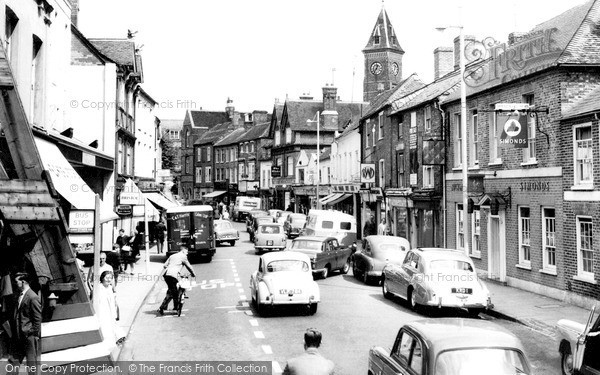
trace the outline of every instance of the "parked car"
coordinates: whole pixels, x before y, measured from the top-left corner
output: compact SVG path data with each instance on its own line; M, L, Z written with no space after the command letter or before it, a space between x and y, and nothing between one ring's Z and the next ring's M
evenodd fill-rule
M394 295L400 296L409 302L411 307L415 310L420 306L429 306L463 308L468 310L469 314L476 316L483 310L493 307L488 289L478 277L472 260L462 251L449 249L431 248L418 248L409 251L401 265L390 263L384 267L382 277L382 289L384 296L388 298Z
M564 319L558 321L557 326L559 337L559 352L561 356L561 370L563 375L579 375L600 374L600 314L596 314L595 306L591 311L586 325L581 324L570 320Z
M245 219L247 232L249 233L253 222L253 218L255 217L264 216L270 216L268 212L263 210L250 210L252 211L248 212Z
M320 292L318 284L313 279L309 256L305 254L289 251L264 254L259 259L258 270L253 272L250 279L250 291L252 302L257 309L258 313L262 315L266 312L265 309L283 305L295 305L306 306L311 315L316 313L320 299Z
M287 240L283 230L283 226L277 223L269 222L271 223L263 223L258 225L255 231L254 240L255 252L259 254L265 251L280 250L284 250L287 244L286 240ZM263 218L257 218L258 221Z
M276 219L277 222L283 225L289 214L290 214L294 213L290 211L282 211L278 213Z
M299 236L299 235L305 224L307 219L306 215L299 213L290 213L284 223L284 228L288 238L293 238Z
M302 236L293 240L290 250L300 252L306 254L310 257L313 273L318 273L322 278L326 278L333 271L340 270L341 274L346 274L350 268L352 253L352 248L340 245L335 237Z
M444 375L531 375L531 368L522 344L516 336L507 330L489 321L457 318L442 318L438 319L419 320L408 323L401 327L391 349L376 346L369 349L368 374L386 375L397 374Z
M401 237L378 235L372 235L364 238L362 242L362 248L353 255L353 273L356 278L361 278L365 284L375 279L379 282L384 267L387 263L391 263L401 265L407 252L410 248L409 241Z
M255 216L257 217L253 217L251 226L249 232L250 241L252 241L253 242L255 238L255 234L258 226L262 224L274 223L273 218L270 216Z
M234 227L233 229L232 223L228 220L214 220L215 231L216 245L220 245L224 242L228 242L232 246L234 246L236 241L239 240L239 233Z

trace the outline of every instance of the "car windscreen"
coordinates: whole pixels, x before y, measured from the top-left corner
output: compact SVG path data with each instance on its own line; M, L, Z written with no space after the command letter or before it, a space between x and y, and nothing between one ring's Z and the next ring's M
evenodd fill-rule
M530 370L524 357L519 351L507 348L475 348L471 349L452 350L443 352L438 355L435 366L435 375L481 375L483 368L486 375L513 375L530 374Z
M373 246L373 252L376 258L380 258L393 259L403 260L406 254L406 252L400 244L394 243L380 243L382 244L377 244Z
M316 250L320 250L321 248L321 244L323 244L319 241L299 240L294 240L291 247L293 249L299 249Z
M277 260L275 261L271 261L267 266L267 271L269 272L292 271L307 272L309 271L309 267L307 263L301 260Z
M279 234L281 229L281 227L276 225L263 225L259 227L259 231L260 233L269 234Z
M432 260L429 265L430 270L447 270L466 271L473 272L473 269L469 262L459 260L451 259L441 259L439 260Z
M305 218L292 218L291 223L297 225L305 225L303 224L307 221L306 220Z

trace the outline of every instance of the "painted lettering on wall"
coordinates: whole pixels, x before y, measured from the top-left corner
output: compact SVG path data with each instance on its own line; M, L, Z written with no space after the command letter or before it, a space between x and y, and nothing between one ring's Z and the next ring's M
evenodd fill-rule
M541 182L521 182L520 185L520 190L523 191L549 191L550 189L550 182L545 182L539 181Z

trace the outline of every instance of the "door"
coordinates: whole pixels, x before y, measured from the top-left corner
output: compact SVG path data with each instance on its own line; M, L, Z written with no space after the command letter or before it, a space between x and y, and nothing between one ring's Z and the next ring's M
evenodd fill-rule
M209 249L214 247L213 243L214 235L213 213L209 211L205 211L201 212L193 212L194 222L194 237L193 241L194 245L194 249L198 250L201 249Z
M419 238L417 243L419 247L434 247L434 233L433 210L418 210L418 236Z
M498 216L489 216L488 225L488 242L489 246L488 263L488 277L502 282L506 281L506 272L505 239L505 232L504 223L505 211L501 211Z

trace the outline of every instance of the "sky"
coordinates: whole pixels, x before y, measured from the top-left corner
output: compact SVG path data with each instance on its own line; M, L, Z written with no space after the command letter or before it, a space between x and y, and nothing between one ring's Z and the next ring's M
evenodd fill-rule
M80 0L79 29L89 38L126 38L128 30L136 32L134 40L143 58L144 88L158 103L155 114L162 119L184 119L186 109L224 111L228 97L232 99L236 110L243 112L257 110L272 111L275 100L295 99L307 93L319 100L322 96L322 86L334 83L341 101L362 101L364 58L362 54L382 7L386 9L403 51L403 78L415 72L426 84L433 80L433 49L442 46L451 46L459 30L455 28L440 32L437 27L463 25L465 34L479 38L492 37L504 43L511 31L527 31L586 0L417 0L249 0Z

